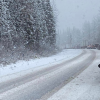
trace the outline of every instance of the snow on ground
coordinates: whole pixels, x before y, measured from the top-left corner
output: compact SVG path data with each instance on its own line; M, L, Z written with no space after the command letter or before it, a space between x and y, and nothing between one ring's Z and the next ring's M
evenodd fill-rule
M66 60L72 59L73 58L77 56L82 53L82 50L78 49L74 50L76 49L66 49L61 52L55 55L48 57L39 58L35 59L32 59L28 61L19 61L14 64L6 65L8 66L2 66L1 64L0 71L0 82L11 79L12 78L13 78L24 75L31 72L39 70L43 68L48 67L52 65L60 63Z
M97 56L95 60L87 69L74 79L70 82L67 84L61 89L47 100L100 100L100 69L97 67L100 62L100 51L96 51L98 52Z

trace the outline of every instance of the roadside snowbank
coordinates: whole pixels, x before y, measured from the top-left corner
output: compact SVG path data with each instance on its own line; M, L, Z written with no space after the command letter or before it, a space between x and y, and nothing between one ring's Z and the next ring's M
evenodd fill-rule
M96 49L97 55L97 56L94 62L83 72L69 83L56 93L47 100L100 100L100 69L97 67L100 62L100 51L97 51Z
M12 78L17 77L26 73L26 74L30 72L31 71L35 71L39 69L51 66L51 65L60 63L64 61L64 60L68 60L73 58L77 56L82 53L82 50L76 49L77 50L73 49L75 50L71 49L66 49L61 52L57 54L50 57L46 57L34 59L35 60L25 61L18 61L17 63L8 65L4 67L5 66L1 66L0 69L0 82L4 80L6 80L10 78L11 78L11 73L12 75L13 73ZM6 76L4 79L3 76ZM21 73L21 74L19 73L20 71ZM8 76L9 74L10 76L10 77Z

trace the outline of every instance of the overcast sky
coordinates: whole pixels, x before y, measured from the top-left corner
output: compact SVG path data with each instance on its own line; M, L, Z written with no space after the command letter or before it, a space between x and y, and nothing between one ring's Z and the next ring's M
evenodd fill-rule
M82 28L82 26L85 21L89 21L91 22L94 17L98 14L99 14L100 4L100 0L50 0L55 2L53 4L55 3L57 11L57 16L58 14L57 20L58 24L57 22L58 29L63 30L64 30L68 27L72 27L74 26L78 28Z

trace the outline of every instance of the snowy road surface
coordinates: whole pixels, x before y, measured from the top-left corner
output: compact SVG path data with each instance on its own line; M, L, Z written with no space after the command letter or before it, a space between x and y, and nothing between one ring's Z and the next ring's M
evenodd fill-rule
M67 61L62 62L64 63L59 64L49 67L42 69L36 72L33 72L24 76L11 80L7 82L1 82L0 85L0 100L35 100L39 99L46 100L54 93L58 90L63 86L69 82L75 77L83 71L93 62L95 57L95 52L97 51L89 50L84 50L82 54L76 57L71 60ZM62 100L60 99L56 99L57 100ZM51 96L51 100L52 100L53 96L52 98ZM55 98L54 96L54 98L53 100L55 100ZM67 99L65 100L69 100L71 99Z
M100 69L96 66L98 66L99 63L100 65L100 51L96 50L95 49L96 53L96 57L92 64L84 71L69 83L66 85L56 93L53 95L48 99L46 100L100 100Z

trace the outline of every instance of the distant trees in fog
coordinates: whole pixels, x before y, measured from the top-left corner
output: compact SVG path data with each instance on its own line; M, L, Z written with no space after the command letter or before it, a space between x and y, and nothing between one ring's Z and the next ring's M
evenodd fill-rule
M67 28L65 31L61 32L59 31L57 35L58 39L57 37L57 44L59 47L66 48L75 48L79 47L78 48L83 46L87 46L93 44L91 45L96 44L100 44L100 15L99 15L95 18L94 18L92 22L87 22L89 21L84 22L82 30L80 30L74 27L75 28Z

